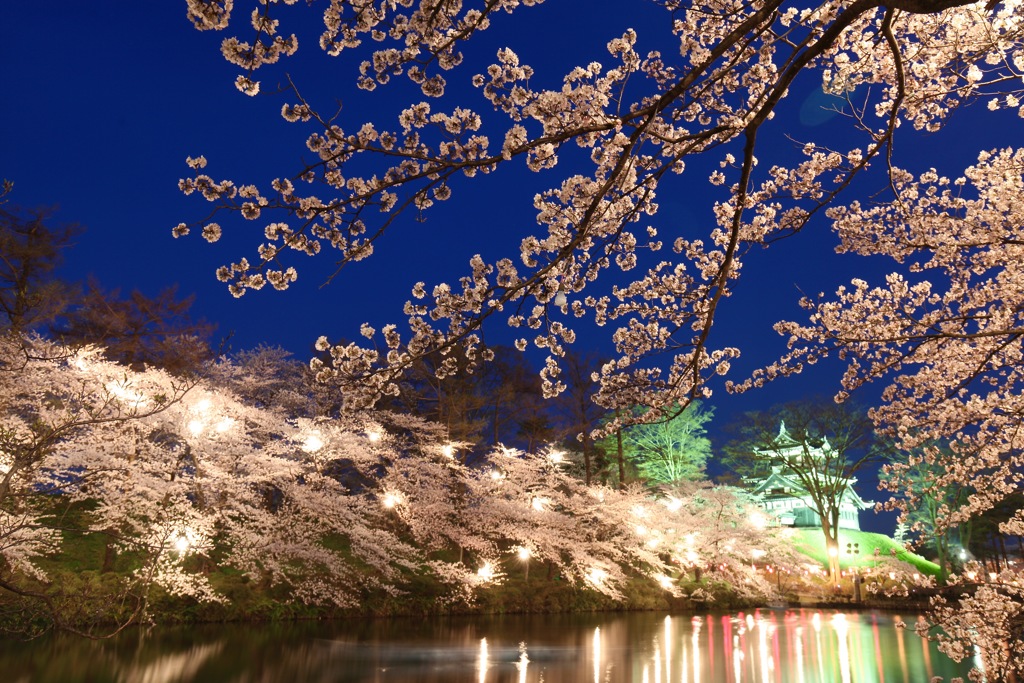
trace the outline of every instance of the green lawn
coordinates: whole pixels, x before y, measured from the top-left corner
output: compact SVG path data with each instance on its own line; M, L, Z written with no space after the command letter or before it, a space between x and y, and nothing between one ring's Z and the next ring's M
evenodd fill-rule
M859 567L872 567L876 561L876 547L880 555L888 557L895 551L897 558L912 565L920 572L927 575L937 575L939 571L938 565L908 551L886 535L868 532L842 529L839 533L840 565L844 569L855 565ZM818 528L807 528L795 530L796 534L795 541L798 550L812 559L826 565L826 553L823 533ZM847 552L848 544L857 544L857 554Z

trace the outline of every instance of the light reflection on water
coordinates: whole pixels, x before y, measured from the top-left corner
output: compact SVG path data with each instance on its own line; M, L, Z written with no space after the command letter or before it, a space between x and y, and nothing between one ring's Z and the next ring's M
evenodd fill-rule
M156 683L309 681L435 683L922 683L938 677L965 676L971 663L956 665L909 629L896 628L900 617L884 613L763 609L746 612L692 616L648 613L328 622L279 625L235 625L156 630L94 643L65 637L25 643L0 642L0 670L5 681L30 682L107 680L128 683ZM904 615L902 620L912 624L917 616Z

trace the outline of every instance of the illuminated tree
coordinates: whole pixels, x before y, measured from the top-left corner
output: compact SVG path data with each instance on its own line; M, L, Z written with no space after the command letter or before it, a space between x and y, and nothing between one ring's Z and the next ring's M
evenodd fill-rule
M455 196L475 176L518 163L547 176L575 145L588 151L590 170L553 179L553 188L535 198L541 233L523 238L519 255L490 262L476 256L459 284L414 285L409 336L392 325L380 331L381 352L338 344L323 371L351 379L367 401L386 391L399 372L424 354L461 343L471 361L480 345L479 321L504 312L512 325L536 330L533 342L553 356L544 373L548 392L559 390L557 360L574 335L562 311L617 325L618 356L602 370L602 400L619 405L672 405L702 394L706 379L728 373L737 347L709 345L711 322L738 275L744 248L794 234L829 205L869 163L888 160L897 128L938 130L958 105L998 91L995 108L1015 105L1015 59L1020 59L1020 20L1013 1L992 12L964 0L831 3L806 11L778 0L761 3L664 3L671 36L663 46L629 28L609 41L604 59L570 69L564 77L538 73L503 46L492 64L468 63L460 49L464 41L477 40L503 12L540 12L539 1L444 5L408 0L370 4L333 1L311 41L351 64L353 78L366 90L382 88L403 74L419 85L426 100L409 104L394 123L330 117L304 98L301 73L284 78L282 117L309 132L306 146L317 157L263 186L206 176L206 158L189 160L196 175L181 180L181 189L215 203L219 217L194 226L212 243L233 227L231 213L264 226L256 257L226 264L218 274L236 296L267 285L284 290L297 276L294 257L333 249L342 265L369 257L406 208L426 218L432 205ZM189 16L199 29L252 31L250 43L230 35L222 41L222 54L241 71L235 84L246 94L258 93L260 73L273 78L301 41L287 30L311 28L293 16L290 27L273 3L238 12L252 25L237 27L232 2L188 0ZM797 163L756 163L758 150L789 132L772 118L787 92L803 79L848 99L849 133L843 139L807 141ZM707 179L716 223L708 236L668 233L663 243L651 221L657 210L656 192L702 155L718 166ZM610 291L591 290L609 268L623 270L629 280ZM445 88L453 77L476 86L482 108L461 100L463 88ZM650 360L663 352L674 356L659 372ZM183 236L193 227L182 223L174 233Z
M770 570L776 577L776 588L781 584L777 577L780 571L795 573L806 558L799 555L794 549L789 530L769 525L768 520L749 493L734 487L712 485L708 482L683 482L662 488L667 512L676 514L671 522L676 540L673 561L691 572L698 582L707 575L716 580L728 582L736 596L754 600L763 600L776 592L766 578L766 572Z
M523 553L568 581L620 600L627 581L645 575L676 591L667 578L672 570L659 542L696 521L664 512L639 486L619 491L585 484L565 470L563 455L553 449L534 454L499 447L472 467L463 464L443 425L398 413L378 412L326 417L316 408L315 393L289 385L296 369L278 350L264 349L238 355L238 364L222 358L202 381L180 379L160 369L135 370L106 360L97 347L69 351L46 341L3 337L0 364L5 380L0 387L0 590L40 605L40 616L59 628L96 633L108 618L117 620L112 632L144 616L155 588L181 599L224 601L202 568L225 565L243 573L259 586L282 587L294 602L365 609L367 596L400 602L414 577L436 580L438 604L472 601L478 590L502 579L501 565ZM50 576L51 561L65 555L68 538L103 538L106 592L84 595Z
M838 537L843 499L849 497L855 474L880 458L880 452L875 448L873 424L864 415L848 404L820 403L794 403L763 413L746 413L740 428L747 437L728 446L729 460L743 472L759 477L777 470L797 481L821 524L832 580L837 581L839 574L839 551Z
M964 487L941 489L935 487L932 481L942 475L930 467L922 452L928 449L941 449L949 447L941 443L923 445L908 455L892 447L886 447L886 459L896 465L901 474L898 478L887 477L891 464L883 464L879 487L892 493L892 498L886 504L887 508L901 510L900 523L896 530L906 533L907 527L903 519L912 524L912 530L920 534L920 543L934 548L936 562L940 568L938 578L942 584L948 579L951 562L962 563L964 558L957 557L954 551L957 544L964 548L970 546L971 520L965 521L955 526L947 525L944 520L945 510L959 507L964 504L969 493Z
M706 407L701 401L694 401L681 411L672 410L669 416L660 421L648 422L646 416L640 416L639 422L622 431L623 444L626 457L633 463L642 477L654 483L669 484L687 480L697 480L704 476L706 462L711 454L711 444L708 438L706 425L713 417L714 407ZM614 435L605 442L618 438Z
M208 531L201 520L193 519L188 509L175 510L184 492L170 481L175 464L165 463L161 497L141 496L135 487L121 488L127 464L149 445L130 429L143 419L156 419L182 398L191 386L152 373L129 378L121 368L95 361L96 349L85 349L75 354L42 341L3 336L0 345L0 459L0 590L37 602L58 627L72 628L75 624L64 608L66 601L60 585L47 585L37 560L56 551L65 533L82 530L67 512L102 488L117 494L97 516L96 532L120 534L137 514L148 499L145 529L135 526L135 536L125 540L141 553L142 565L136 579L125 586L128 624L144 611L146 590L137 587L158 582L179 593L204 594L204 586L183 581L166 566L166 553L174 551L176 532L189 526L200 536ZM75 596L69 604L86 613L96 606L89 603L89 596ZM158 476L158 464L148 474Z
M271 585L286 585L299 602L356 606L366 591L394 592L423 561L417 549L387 529L376 488L352 494L334 476L333 462L344 455L371 480L380 455L368 448L365 419L323 423L245 404L217 387L181 381L161 370L134 371L106 360L97 348L84 348L72 353L44 341L4 337L0 357L4 380L0 385L0 589L42 606L43 615L58 627L75 630L104 627L90 622L93 616L118 619L122 627L144 615L154 586L174 595L200 600L223 600L194 561L218 552L219 560ZM42 558L61 554L65 538L85 534L107 538L108 550L131 565L116 576L118 595L82 595L48 578ZM329 538L345 538L346 556L324 545ZM420 429L421 438L433 439L431 429Z

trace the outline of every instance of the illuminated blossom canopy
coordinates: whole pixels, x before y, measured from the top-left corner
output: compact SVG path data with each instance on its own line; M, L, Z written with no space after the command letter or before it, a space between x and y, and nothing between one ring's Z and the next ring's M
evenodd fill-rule
M660 0L669 33L651 37L622 25L607 43L607 54L553 76L522 62L512 48L495 44L490 63L469 63L462 49L509 13L534 11L540 0L332 0L324 5L318 43L327 54L349 62L359 88L378 91L400 76L418 85L421 94L393 121L370 121L317 111L304 96L301 76L285 78L281 115L291 125L304 127L311 164L289 168L264 185L207 176L205 157L188 160L195 173L180 181L182 191L214 202L216 219L195 225L210 242L242 221L258 221L264 235L254 254L222 266L217 275L237 297L266 285L285 290L298 276L298 256L330 252L340 265L368 258L405 210L427 217L432 206L471 190L473 177L517 163L550 179L549 189L532 196L537 230L522 238L519 251L491 261L477 255L455 282L415 283L400 326L363 327L368 344L317 342L331 362L313 361L321 379L346 383L349 406L365 406L391 392L402 371L425 352L461 345L470 361L481 360L479 329L485 320L499 317L523 333L516 346L534 345L549 354L542 373L547 394L560 392L559 359L575 338L574 317L609 327L616 354L598 373L600 403L609 407L648 406L650 419L709 394L717 381L732 391L751 389L832 355L847 363L839 398L868 381L886 382L874 419L907 449L941 439L952 441L952 459L931 451L938 489L957 481L974 486L968 507L949 513L951 523L981 512L1020 487L1024 281L1021 271L1023 156L1016 148L977 150L977 163L968 169L945 168L941 148L901 160L896 139L938 131L968 103L983 102L980 115L1019 131L1024 68L1024 17L1020 0L857 0L804 5L783 0ZM710 334L717 314L736 286L747 248L795 235L813 220L830 221L845 252L892 259L892 273L880 281L857 278L834 293L805 298L808 319L777 324L791 348L783 358L747 377L733 377L740 340L719 341ZM301 42L288 29L283 2L188 1L189 15L198 29L249 33L247 40L230 35L221 43L224 57L239 68L237 88L250 95L259 91L261 75L284 64ZM809 83L845 100L846 132L809 141L774 116L791 87ZM679 183L705 184L713 225L699 233L658 223L657 194ZM881 178L884 191L865 198L852 193L861 176ZM788 134L798 141L799 158L770 154ZM1024 523L1019 515L1004 530L1018 534Z
M637 484L623 490L587 485L567 472L564 454L553 449L533 454L498 447L471 468L453 457L440 425L410 416L379 411L330 417L316 403L315 386L290 378L291 399L274 390L283 366L279 355L263 350L216 362L201 380L176 378L158 369L132 370L104 359L97 348L72 352L45 341L0 334L0 364L7 380L0 386L0 592L40 600L54 625L76 631L84 628L68 605L133 624L144 615L155 587L177 597L216 602L228 599L203 566L230 567L263 587L283 587L291 601L364 610L367 597L399 602L427 577L435 581L437 606L471 604L480 588L502 581L508 567L531 562L569 582L621 601L628 581L648 575L671 594L679 594L680 539L689 538L687 564L714 564L721 575L737 582L739 594L761 600L775 591L749 564L750 546L778 547L778 537L746 522L753 505L732 491L707 487L668 506ZM110 574L108 585L120 598L63 595L59 581L52 581L52 555L69 539L86 535L106 541L108 557L127 560L132 569ZM716 536L703 518L704 498L731 511ZM109 606L120 602L127 612L111 614Z

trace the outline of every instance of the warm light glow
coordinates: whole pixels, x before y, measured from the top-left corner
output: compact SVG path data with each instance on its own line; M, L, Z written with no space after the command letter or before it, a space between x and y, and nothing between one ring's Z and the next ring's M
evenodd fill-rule
M841 678L842 683L851 683L851 661L849 647L849 634L850 628L845 614L834 614L831 621L836 632L838 643L837 655Z
M636 525L635 530L636 534L641 537L647 535L648 529L643 525Z
M755 528L760 529L766 528L768 524L768 520L766 516L758 512L754 512L750 515L749 519L751 523Z
M194 437L198 437L202 432L205 426L203 421L197 418L198 419L193 419L188 422L187 427L190 434Z
M977 577L977 573L974 571L969 571L965 574L969 580L974 581Z
M534 497L531 502L531 506L533 510L540 512L544 511L546 506L550 503L550 499L541 497Z
M376 443L380 441L382 437L381 431L371 429L366 432L366 436L371 443Z
M235 422L233 418L228 417L224 417L215 424L215 430L219 433L223 433L229 430L234 426Z
M672 496L669 496L662 501L670 512L676 512L681 509L683 503L681 499L676 498Z
M455 454L455 447L451 444L447 444L442 447L442 454L449 459L454 458Z
M211 405L211 400L204 398L196 403L194 407L194 411L201 414L206 412L210 409Z
M757 560L763 558L767 553L762 549L755 548L750 551L752 559Z
M479 683L484 683L486 680L487 676L486 676L489 665L488 643L486 638L482 638L480 642L480 647L477 664L478 679Z
M132 389L128 381L120 382L108 382L105 387L108 392L116 398L128 403L143 404L147 400L144 394Z
M88 346L77 350L73 363L76 368L81 371L84 371L88 369L88 362L95 356L99 354L99 349L93 346Z
M833 546L834 547L830 547L828 551L828 555L833 558L837 557L839 553L838 548Z
M499 480L504 479L505 475L501 471L493 468L490 472L490 476L492 480L498 481Z
M174 533L169 540L171 546L178 554L185 554L195 543L197 539L194 532L189 529L185 529Z
M495 571L492 562L485 562L482 566L478 568L477 573L478 580L482 582L488 582L494 579Z
M632 508L631 513L636 517L642 519L646 518L648 514L647 509L640 505L637 505Z
M531 555L530 551L527 547L520 546L517 551L518 558L523 561L528 560Z
M657 581L662 588L666 590L671 590L674 584L673 580L669 577L665 575L661 574L657 574L655 577Z
M553 450L548 455L548 459L554 464L560 464L564 462L565 458L565 454L561 451Z
M587 572L586 577L587 581L597 586L602 585L607 578L609 574L604 570L595 566Z
M306 436L301 449L309 453L314 453L323 448L324 442L320 436L316 433L311 433Z
M382 505L386 508L391 509L397 506L403 502L401 494L393 492L389 492L385 494L381 500Z

